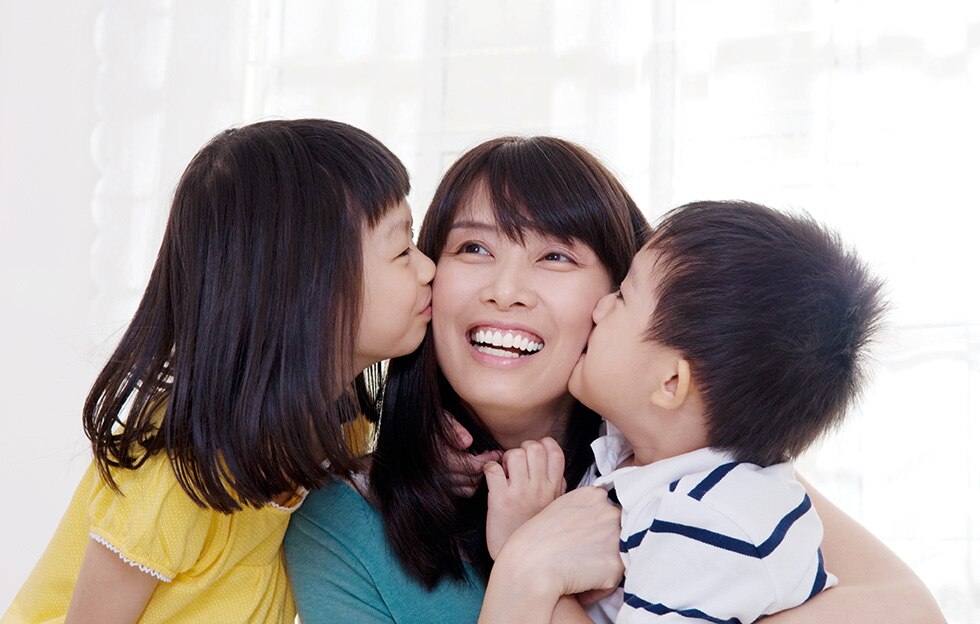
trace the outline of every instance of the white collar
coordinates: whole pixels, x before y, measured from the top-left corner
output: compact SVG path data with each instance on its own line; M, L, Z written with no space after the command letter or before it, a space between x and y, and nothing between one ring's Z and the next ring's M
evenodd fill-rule
M633 454L633 448L625 437L612 423L606 422L606 434L591 443L600 477L592 484L608 489L615 488L618 497L624 507L628 509L655 490L664 487L686 475L709 471L718 466L735 460L731 454L715 448L707 447L641 466L617 467Z

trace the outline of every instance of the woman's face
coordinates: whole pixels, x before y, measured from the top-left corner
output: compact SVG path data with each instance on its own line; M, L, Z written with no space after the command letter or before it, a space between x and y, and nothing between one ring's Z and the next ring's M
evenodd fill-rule
M508 238L498 229L488 197L479 190L457 213L443 251L437 262L437 274L433 284L433 329L438 364L456 393L473 409L503 447L518 446L525 439L561 434L574 402L566 390L569 377L584 348L593 325L591 314L597 300L612 290L610 275L592 250L583 243L564 244L557 239L528 232L523 245Z

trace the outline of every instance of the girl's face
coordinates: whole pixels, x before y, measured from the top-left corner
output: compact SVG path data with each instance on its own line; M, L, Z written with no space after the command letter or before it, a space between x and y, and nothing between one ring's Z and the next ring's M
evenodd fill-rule
M355 347L355 362L359 371L379 361L411 353L420 345L431 317L431 286L436 265L416 248L412 236L412 216L407 202L403 200L395 208L388 212L374 228L367 229L362 235L362 255L364 280L362 309Z
M574 401L567 391L568 379L583 350L593 325L591 313L598 299L612 290L611 278L592 250L581 242L566 245L555 238L527 232L524 245L507 238L497 227L490 203L484 192L476 192L457 214L438 262L438 276L433 285L433 330L438 364L456 393L474 410L499 442L506 448L517 446L526 439L561 434Z

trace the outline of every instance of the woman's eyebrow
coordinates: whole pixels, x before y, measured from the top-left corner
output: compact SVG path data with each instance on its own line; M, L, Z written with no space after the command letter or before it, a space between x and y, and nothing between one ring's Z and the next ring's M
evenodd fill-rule
M470 220L458 220L453 223L450 230L463 229L473 229L482 230L495 231L499 228L494 224L482 221Z

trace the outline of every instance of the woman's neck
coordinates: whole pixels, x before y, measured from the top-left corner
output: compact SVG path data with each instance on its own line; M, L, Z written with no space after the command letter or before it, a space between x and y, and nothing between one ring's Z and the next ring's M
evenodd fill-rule
M525 440L536 440L550 436L563 445L566 436L569 420L575 405L575 399L568 393L551 402L545 404L523 409L495 406L470 406L491 434L504 449L518 448Z

